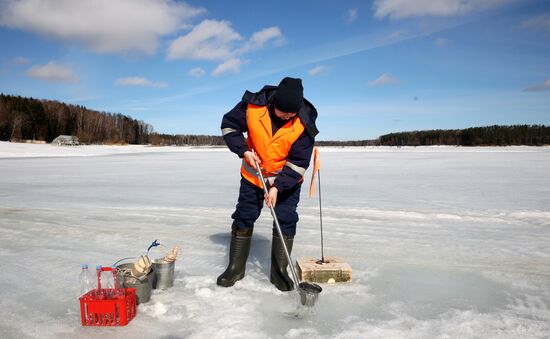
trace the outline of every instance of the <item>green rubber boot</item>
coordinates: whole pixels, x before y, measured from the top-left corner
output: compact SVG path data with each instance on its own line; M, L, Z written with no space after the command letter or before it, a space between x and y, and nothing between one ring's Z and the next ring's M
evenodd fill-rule
M253 228L241 230L235 229L232 232L229 255L229 263L227 268L217 279L217 285L228 287L232 286L239 280L244 279L247 259L250 251L252 234Z
M279 236L273 235L272 242L271 265L270 282L276 286L279 290L284 291L290 291L294 289L294 284L292 280L289 276L287 271L288 261L283 247L281 243ZM294 237L292 236L285 236L284 240L290 256L292 250Z

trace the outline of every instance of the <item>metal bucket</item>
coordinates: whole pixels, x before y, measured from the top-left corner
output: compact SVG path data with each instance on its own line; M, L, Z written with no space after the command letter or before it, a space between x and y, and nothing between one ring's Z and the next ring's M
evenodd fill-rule
M298 289L300 300L301 305L308 307L313 307L315 304L322 289L319 285L313 283L301 282L299 285Z
M149 301L151 296L153 283L155 276L155 270L156 269L152 268L145 278L141 280L130 276L125 276L123 280L123 286L126 288L135 288L136 290L137 304L145 303ZM134 264L132 263L125 263L117 266L117 269L131 269Z
M172 287L174 283L174 272L175 262L166 263L161 259L157 259L153 261L153 266L156 278L153 283L153 289L166 289Z

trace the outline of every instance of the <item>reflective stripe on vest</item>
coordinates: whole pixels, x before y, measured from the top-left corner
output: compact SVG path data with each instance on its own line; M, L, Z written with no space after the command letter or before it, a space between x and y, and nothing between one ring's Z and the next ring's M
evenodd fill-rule
M255 170L252 166L248 164L248 162L243 159L242 163L242 167L248 176L253 177L257 177L257 170ZM271 185L275 182L275 178L278 173L270 173L263 171L262 173L264 177L269 183ZM259 179L257 183L260 183ZM248 177L244 176L246 177L248 181ZM252 183L256 184L255 182ZM242 169L241 172L242 174Z
M250 150L254 149L261 160L261 166L264 170L265 175L272 185L275 177L287 163L287 158L291 148L294 143L304 131L304 126L299 117L295 117L286 123L276 131L275 135L272 135L272 126L270 117L267 106L259 106L248 104L247 111L247 118L248 134L247 143ZM241 167L241 173L244 178L258 187L263 187L258 177L255 169L243 159L243 164ZM288 162L288 167L303 175L299 167Z

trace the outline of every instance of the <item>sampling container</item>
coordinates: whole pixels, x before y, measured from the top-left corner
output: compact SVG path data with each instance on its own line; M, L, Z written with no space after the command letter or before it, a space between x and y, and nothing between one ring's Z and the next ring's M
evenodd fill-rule
M126 288L134 288L136 292L137 304L142 304L148 302L150 299L152 291L154 279L155 279L155 268L151 266L151 271L144 277L140 279L130 276L123 276L123 286ZM135 265L132 263L125 263L115 266L120 270L129 270Z

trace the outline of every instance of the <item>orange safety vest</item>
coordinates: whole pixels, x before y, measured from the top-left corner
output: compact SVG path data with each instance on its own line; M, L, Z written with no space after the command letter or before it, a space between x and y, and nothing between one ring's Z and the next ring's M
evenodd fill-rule
M266 179L273 183L276 175L280 172L286 163L288 154L294 142L298 139L305 129L299 117L291 119L276 131L275 135L272 135L272 124L269 112L267 106L259 106L248 103L247 112L247 117L248 135L247 140L248 148L255 151L261 160L262 173ZM243 158L241 169L241 173L244 178L258 187L263 188L262 184L260 180L257 176L257 171Z

